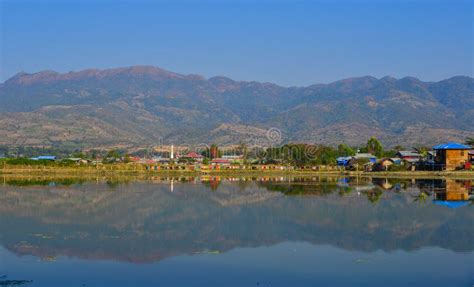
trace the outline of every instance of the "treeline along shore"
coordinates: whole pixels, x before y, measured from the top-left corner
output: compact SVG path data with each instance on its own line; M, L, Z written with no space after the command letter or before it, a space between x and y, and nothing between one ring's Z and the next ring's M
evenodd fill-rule
M468 138L465 143L448 142L429 147L405 148L398 146L386 150L376 138L372 137L367 142L365 146L351 147L341 143L337 148L323 145L293 143L263 148L249 148L243 143L232 149L218 147L216 143L200 150L195 150L172 145L155 149L130 152L125 150L91 151L77 151L70 153L57 154L25 149L12 150L8 148L0 157L0 173L9 174L129 174L310 174L359 175L382 176L401 176L405 177L422 176L451 176L474 177L474 151L473 147L474 139Z
M200 170L193 167L184 165L176 165L172 167L163 168L160 166L135 163L125 163L86 165L66 164L57 162L53 163L47 163L37 162L33 165L23 164L9 164L4 159L0 163L0 175L9 177L14 176L24 177L27 176L71 176L75 177L104 176L138 176L142 177L151 176L196 176L205 175L228 176L309 176L316 175L339 176L368 176L373 177L430 178L446 177L453 178L474 178L474 171L470 170L444 171L381 171L376 172L363 170L355 171L347 170L341 167L333 166L304 167L298 168L285 166L271 165L262 166L252 165L241 166L230 169L214 169L210 166L201 166Z

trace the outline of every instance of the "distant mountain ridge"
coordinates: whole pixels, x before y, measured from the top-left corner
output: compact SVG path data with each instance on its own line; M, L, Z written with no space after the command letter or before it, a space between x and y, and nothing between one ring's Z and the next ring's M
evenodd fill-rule
M318 84L305 87L284 87L269 83L237 81L220 76L207 79L198 75L184 75L149 66L128 67L102 70L94 69L65 73L46 71L31 74L19 73L0 85L0 144L41 146L64 145L87 147L132 146L154 145L158 142L180 144L217 143L226 144L244 142L252 144L266 138L266 133L269 128L281 129L281 142L300 141L315 143L334 144L340 143L359 144L364 142L371 136L376 136L388 145L400 144L407 146L418 144L430 144L452 140L462 141L469 136L474 136L474 78L458 76L437 82L424 82L412 77L397 79L390 77L376 78L369 76L346 79L327 84Z

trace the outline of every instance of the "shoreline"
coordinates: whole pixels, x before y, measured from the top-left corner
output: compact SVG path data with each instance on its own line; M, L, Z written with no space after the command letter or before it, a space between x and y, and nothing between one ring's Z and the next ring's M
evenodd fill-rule
M71 177L75 178L88 177L142 177L165 176L170 177L193 176L249 177L262 176L276 177L281 176L301 177L318 176L343 177L362 177L385 178L426 178L441 179L445 178L456 179L474 179L474 171L382 171L378 172L354 171L339 171L309 170L297 171L293 170L289 171L279 170L208 170L204 171L200 170L156 170L110 169L98 169L90 167L83 167L67 168L58 167L10 168L0 169L0 176L9 177L55 177Z

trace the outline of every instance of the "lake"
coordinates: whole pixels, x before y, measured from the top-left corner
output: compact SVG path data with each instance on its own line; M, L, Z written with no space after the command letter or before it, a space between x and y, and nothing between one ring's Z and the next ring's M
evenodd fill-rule
M145 180L97 178L93 179L3 178L0 187L0 286L471 286L474 282L474 214L472 204L473 180L358 178L328 177L291 177L236 178L214 177L149 178Z

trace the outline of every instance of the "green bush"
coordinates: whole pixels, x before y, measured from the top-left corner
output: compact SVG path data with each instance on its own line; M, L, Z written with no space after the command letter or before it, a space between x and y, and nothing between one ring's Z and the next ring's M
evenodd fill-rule
M3 167L4 164L11 165L37 166L51 166L62 167L75 166L76 164L74 161L68 160L50 161L52 160L34 160L27 158L12 158L8 159L4 159L0 160L0 165Z
M54 162L46 160L34 160L26 158L14 158L12 159L8 159L6 160L6 164L13 165L49 165Z

